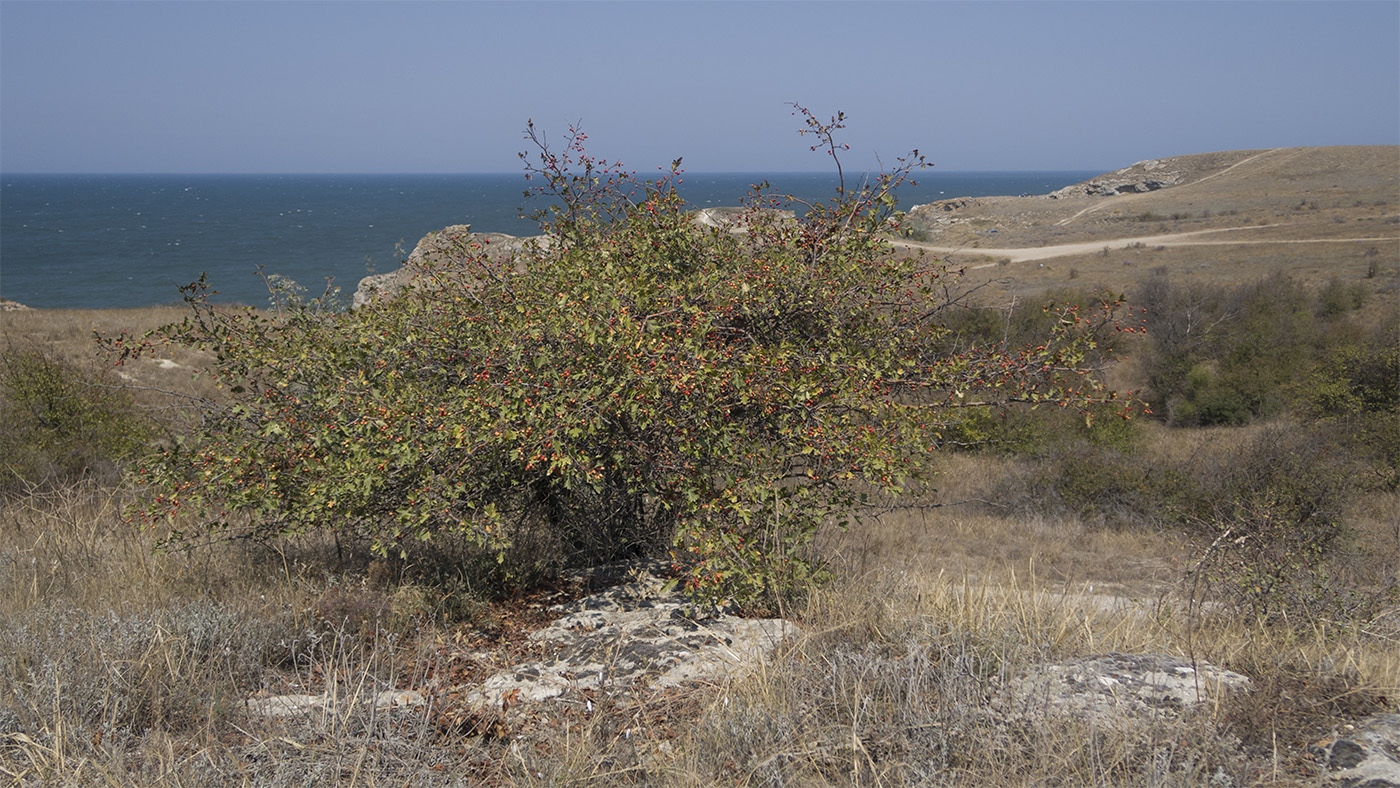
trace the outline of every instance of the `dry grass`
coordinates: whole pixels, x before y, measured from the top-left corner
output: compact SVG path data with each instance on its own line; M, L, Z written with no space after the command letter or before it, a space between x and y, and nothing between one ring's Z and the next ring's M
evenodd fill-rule
M183 305L116 310L28 310L0 311L0 348L42 348L45 353L84 368L108 367L111 363L100 351L95 339L96 333L113 338L124 332L137 337L159 326L178 322L190 313ZM195 378L192 374L204 367L205 359L200 352L186 348L168 346L160 348L154 358L144 358L125 365L117 372L132 389L138 400L153 407L169 403L159 392L173 392L198 396L212 396L216 391L208 378Z
M1373 146L1346 148L1304 148L1269 151L1240 151L1178 158L1168 167L1182 175L1182 181L1171 187L1149 192L1102 197L1051 200L1040 197L983 197L950 214L940 211L916 217L913 224L937 245L966 248L1039 246L1222 228L1289 239L1380 237L1392 239L1381 248L1394 262L1397 213L1400 203L1400 189L1393 175L1400 157L1400 146ZM951 225L937 220L953 218ZM1137 177L1153 177L1147 171Z
M1400 270L1400 187L1393 175L1400 152L1396 145L1227 152L1174 158L1167 167L1184 178L1177 186L1144 193L1090 198L996 197L979 199L955 212L916 213L909 228L933 246L963 249L949 258L958 266L968 265L970 283L993 282L986 291L996 303L1064 288L1102 288L1131 293L1138 280L1154 267L1165 266L1173 275L1230 287L1284 272L1315 287L1335 277L1347 282L1364 280L1387 296L1384 308L1394 315ZM1076 243L1096 243L1093 253L1002 265L979 250L1049 246ZM1113 240L1214 230L1196 239L1213 245L1170 247L1134 244L1129 248L1107 249ZM1232 240L1260 242L1231 244Z
M444 692L455 674L446 645L467 637L480 623L512 620L508 604L489 608L459 585L452 596L427 583L442 567L370 568L369 557L328 539L287 540L271 545L220 544L154 554L156 535L122 523L120 490L79 485L8 501L0 511L0 785L111 786L797 785L1098 786L1308 785L1315 772L1302 747L1400 692L1400 611L1361 621L1312 616L1254 620L1193 605L1186 574L1204 547L1176 531L1095 524L1057 511L1030 496L1041 470L1028 458L958 454L941 458L937 506L874 513L850 532L825 534L819 547L833 562L837 578L789 613L805 630L777 660L738 680L580 707L554 706L513 727L449 723L431 710L379 710L358 701L386 687ZM1256 690L1172 719L1114 723L1006 715L1009 679L1037 663L1109 652L1161 653L1203 660L1250 675ZM1337 581L1362 590L1400 576L1400 495L1373 492L1350 502L1348 534L1330 565ZM40 343L69 358L86 357L90 330L143 329L179 317L162 309L111 313L0 313L5 341ZM1263 427L1187 431L1148 426L1138 452L1179 466L1241 444ZM250 696L330 692L337 702L324 713L281 721L260 720L244 706ZM178 387L199 359L171 357L185 367L140 367L144 385Z
M89 486L14 502L0 511L0 775L18 785L132 785L323 784L317 775L352 775L348 784L431 768L462 749L419 714L374 709L357 701L389 687L424 686L434 663L434 613L422 605L362 628L348 618L325 617L325 599L348 582L337 573L333 546L312 540L288 541L267 547L221 544L180 552L154 553L155 535L123 524L114 492ZM331 691L340 702L328 711L285 726L250 717L243 706L251 695Z
M36 343L41 344L52 353L71 360L91 358L96 349L93 343L94 331L114 335L124 330L137 334L167 323L178 322L188 313L185 307L170 306L133 309L96 310L20 310L0 312L0 333L7 341Z
M1319 286L1334 278L1366 284L1373 296L1372 301L1394 314L1400 277L1400 258L1393 243L1360 242L1328 244L1151 247L1100 252L982 268L975 251L949 256L951 264L969 267L965 280L969 285L988 283L984 291L989 303L1007 303L1013 295L1023 298L1066 289L1098 289L1132 294L1143 279L1155 268L1164 267L1174 276L1207 282L1227 288L1261 280L1277 273L1286 273L1312 286ZM1367 278L1372 262L1379 259L1376 276ZM1378 246L1388 250L1382 258L1369 253Z
M0 527L0 774L16 785L861 785L1113 785L1304 784L1311 768L1300 747L1348 719L1380 708L1377 696L1400 688L1399 621L1365 626L1316 620L1259 622L1199 615L1178 594L1181 567L1193 558L1189 543L1169 535L1087 527L1081 522L1003 512L975 504L885 515L826 542L839 563L838 580L790 612L806 630L780 660L744 679L581 709L560 708L509 730L445 727L420 710L376 711L356 700L388 687L432 689L444 673L440 646L460 630L431 609L357 625L320 616L332 589L367 589L362 575L339 575L331 544L285 543L272 550L220 544L185 553L151 554L152 535L122 526L111 491L75 489L7 507ZM997 715L1009 678L1039 662L1110 652L1185 654L1247 673L1259 688L1253 694L1172 720L1117 724ZM243 700L260 693L329 691L340 701L326 713L283 722L256 719L243 710ZM1023 472L1013 460L959 456L948 462L944 494L963 501L1000 477ZM1400 550L1373 520L1371 560L1394 561ZM1375 514L1396 503L1393 497L1357 505Z
M1110 727L1084 720L1003 717L986 711L1003 701L1009 679L1038 662L1107 652L1186 653L1221 664L1242 664L1265 653L1279 664L1320 666L1333 660L1331 648L1282 636L1273 628L1220 628L1208 637L1171 607L1109 608L1023 582L998 586L978 585L945 576L881 575L856 580L813 601L807 620L826 622L799 643L783 669L728 690L715 701L701 724L691 767L699 784L716 784L728 773L741 774L740 784L983 785L1205 785L1222 774L1240 784L1253 784L1260 774L1305 769L1293 753L1281 753L1277 762L1248 752L1230 726L1240 712L1231 704L1202 709L1180 721L1164 719L1137 725L1124 720ZM1368 668L1395 674L1394 656L1370 653ZM1289 731L1302 739L1319 732Z
M981 578L981 582L1000 583L1012 575L1037 577L1044 583L1065 587L1093 586L1095 591L1154 598L1167 588L1191 553L1188 543L1181 537L1161 531L1095 528L1073 516L1052 516L1029 510L997 493L1010 487L1024 487L1036 472L1031 463L1010 456L954 454L940 460L936 493L927 497L933 506L896 509L871 518L868 526L833 536L821 549L849 573L863 575L875 570Z

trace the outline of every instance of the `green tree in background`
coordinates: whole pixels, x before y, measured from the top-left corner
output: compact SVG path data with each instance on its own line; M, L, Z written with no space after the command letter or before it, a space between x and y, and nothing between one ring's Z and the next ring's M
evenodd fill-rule
M118 381L108 380L101 372L87 369L33 348L9 346L0 349L0 496L75 483L81 480L108 481L118 478L122 465L141 452L151 431Z

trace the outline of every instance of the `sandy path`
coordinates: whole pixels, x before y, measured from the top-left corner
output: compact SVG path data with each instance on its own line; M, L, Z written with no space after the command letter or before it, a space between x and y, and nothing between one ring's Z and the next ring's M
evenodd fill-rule
M1395 242L1397 237L1377 237L1318 239L1250 239L1206 240L1198 236L1235 232L1241 230L1256 230L1280 225L1258 225L1249 227L1212 229L1168 234L1102 240L1040 247L1000 248L945 247L903 240L890 240L894 248L921 249L942 255L963 253L1009 260L1013 262L1035 261L1067 256L1095 253L1104 250L1124 249L1141 245L1150 247L1167 246L1266 244L1351 243L1360 242ZM989 267L997 263L988 263L973 268Z

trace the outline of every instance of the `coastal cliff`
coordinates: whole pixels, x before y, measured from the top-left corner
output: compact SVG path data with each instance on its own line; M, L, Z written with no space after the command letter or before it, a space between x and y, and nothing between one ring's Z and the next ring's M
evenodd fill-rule
M453 267L459 265L470 256L484 254L489 259L500 263L519 253L527 239L500 233L473 233L470 224L458 224L430 233L420 240L402 266L394 271L367 276L360 280L352 302L353 307L359 308L381 297L393 297L412 284L414 277L431 268Z

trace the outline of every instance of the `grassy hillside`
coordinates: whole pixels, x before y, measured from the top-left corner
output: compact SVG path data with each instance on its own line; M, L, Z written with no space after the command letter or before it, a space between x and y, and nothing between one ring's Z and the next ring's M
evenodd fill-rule
M1148 271L1159 266L1203 280L1232 284L1283 272L1317 285L1331 278L1374 278L1382 292L1393 292L1400 268L1400 150L1389 145L1226 152L1153 160L1151 171L1138 164L1084 183L1136 182L1170 173L1178 180L1155 191L1089 197L1082 183L1058 199L1042 196L955 199L913 209L903 235L909 240L937 247L955 264L970 266L970 277L1002 295L1033 295L1068 285L1128 291ZM1000 250L1089 243L1085 250L1026 263L1009 262ZM1189 233L1198 235L1179 239L1180 245L1138 239Z

